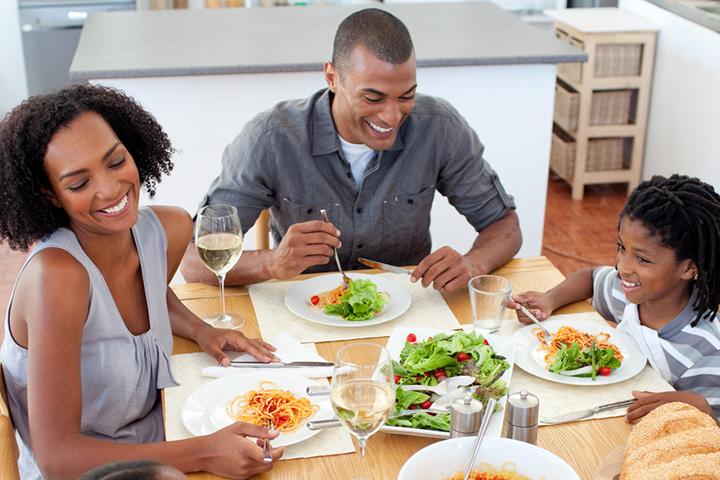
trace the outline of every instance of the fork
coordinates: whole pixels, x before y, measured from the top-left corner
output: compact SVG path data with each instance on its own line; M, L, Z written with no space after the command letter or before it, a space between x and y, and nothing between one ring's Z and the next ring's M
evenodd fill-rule
M541 323L535 316L531 311L521 304L516 302L522 312L529 318L537 325L541 328L547 339L551 339L552 335L550 333Z
M337 250L338 249L333 247L335 260L339 271L342 275L344 287L347 288L349 285L350 279L345 273L341 266ZM327 213L325 209L320 209L320 212L325 223L330 223L328 217Z
M272 455L272 451L270 443L268 439L263 439L263 462L267 463L271 463L273 460ZM272 418L267 420L266 425L267 430L275 430L273 419Z

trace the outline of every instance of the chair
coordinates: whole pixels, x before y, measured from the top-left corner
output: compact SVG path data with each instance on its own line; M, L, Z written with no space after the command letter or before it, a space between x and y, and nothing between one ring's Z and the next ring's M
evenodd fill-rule
M15 437L15 431L9 411L3 372L0 364L0 478L4 480L19 480L19 475L17 463L18 455L18 449Z
M270 244L269 239L270 235L269 228L269 210L263 210L257 220L254 226L255 230L256 240L256 249L268 249Z

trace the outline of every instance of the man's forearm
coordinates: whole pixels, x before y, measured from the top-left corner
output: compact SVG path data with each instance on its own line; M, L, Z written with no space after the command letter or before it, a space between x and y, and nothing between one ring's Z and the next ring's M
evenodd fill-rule
M474 267L476 275L488 274L508 262L518 251L522 243L522 238L517 215L514 210L510 210L506 216L482 230L478 235L472 247L465 257Z
M243 252L237 264L227 274L225 281L226 286L235 286L246 285L272 279L273 250L252 250ZM186 281L191 282L200 282L217 286L218 281L217 276L205 266L197 253L195 246L192 242L187 249L181 265L181 271Z

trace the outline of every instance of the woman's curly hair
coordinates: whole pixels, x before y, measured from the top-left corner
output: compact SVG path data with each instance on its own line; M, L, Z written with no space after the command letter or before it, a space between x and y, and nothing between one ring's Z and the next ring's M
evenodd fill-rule
M44 159L48 144L55 133L67 125L84 112L96 112L106 121L134 159L138 169L140 180L151 197L155 195L155 189L163 174L167 174L174 168L171 159L173 151L168 137L153 116L147 112L134 100L120 91L107 87L87 85L74 85L51 94L31 97L12 110L0 124L0 233L0 238L6 240L11 249L27 250L35 241L45 239L59 228L68 226L69 218L64 210L53 205L47 193L51 188L44 165Z

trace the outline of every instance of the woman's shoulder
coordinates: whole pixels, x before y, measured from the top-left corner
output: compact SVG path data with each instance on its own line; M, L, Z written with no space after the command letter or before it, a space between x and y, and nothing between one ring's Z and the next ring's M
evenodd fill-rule
M154 205L146 209L155 214L165 232L169 244L175 239L187 239L186 244L192 235L193 225L192 218L187 211L179 207L169 206L162 206Z

